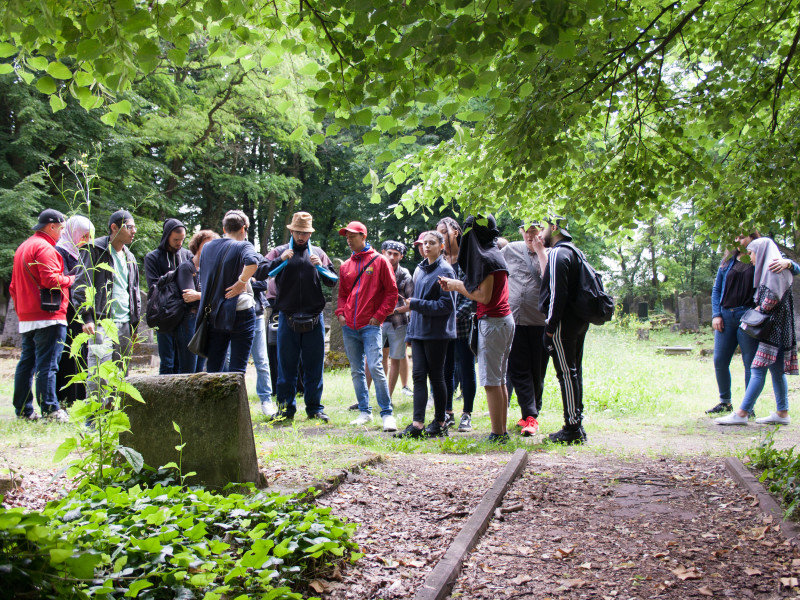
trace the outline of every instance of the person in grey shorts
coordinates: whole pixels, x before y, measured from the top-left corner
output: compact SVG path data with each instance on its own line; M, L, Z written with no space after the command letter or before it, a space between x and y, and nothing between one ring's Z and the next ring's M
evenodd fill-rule
M455 291L477 302L477 312L479 336L478 351L479 384L485 388L492 429L487 441L504 444L509 440L507 431L508 391L505 384L507 365L515 327L509 303L508 268L505 260L496 243L499 233L493 215L469 216L464 225L464 232L459 252L458 264L465 273L465 281L440 277L440 284L445 291Z

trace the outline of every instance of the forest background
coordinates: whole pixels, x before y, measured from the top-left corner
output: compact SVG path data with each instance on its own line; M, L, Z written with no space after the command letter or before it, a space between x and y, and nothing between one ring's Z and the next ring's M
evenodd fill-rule
M646 296L654 306L673 292L709 292L720 256L742 224L771 234L790 251L798 246L798 109L797 48L800 38L798 2L719 0L608 2L597 0L440 1L332 0L295 3L215 0L82 2L9 0L0 9L0 281L8 286L12 255L43 207L90 215L102 236L108 214L123 206L135 214L138 229L133 251L140 258L159 243L163 218L178 217L189 226L217 229L226 210L239 207L251 217L250 239L262 253L287 240L286 224L297 209L314 214L314 242L334 257L348 254L337 228L354 218L367 223L373 241L396 239L409 245L442 216L464 217L477 210L495 212L505 236L516 240L519 220L559 213L570 217L575 238L620 297Z

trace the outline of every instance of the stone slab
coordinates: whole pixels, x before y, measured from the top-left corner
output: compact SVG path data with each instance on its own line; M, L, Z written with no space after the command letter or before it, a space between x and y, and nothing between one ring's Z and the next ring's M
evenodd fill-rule
M480 503L434 569L430 572L422 586L415 595L415 600L444 600L451 592L467 554L473 549L486 529L495 510L501 503L510 485L522 472L527 462L528 454L524 449L519 449L513 455L490 489L486 493Z
M143 396L144 404L127 397L125 401L125 410L131 422L131 432L121 433L120 442L139 451L148 465L158 467L171 462L179 463L179 456L175 447L183 442L182 472L197 472L185 481L190 485L201 485L211 488L221 488L231 482L242 483L250 482L263 487L263 478L259 471L244 377L241 373L200 373L187 375L166 375L132 376L127 379ZM173 427L173 421L181 427L182 440Z
M666 355L677 355L690 354L694 348L691 347L667 347L661 346L656 348L661 351Z
M692 297L679 297L680 317L680 326L681 330L697 330L699 327L699 318L697 304L696 300Z
M783 516L783 511L777 502L765 489L754 475L743 465L739 459L729 456L725 461L726 469L735 481L756 498L762 511L765 515L772 516L779 525L783 536L794 546L800 546L800 524L785 520Z

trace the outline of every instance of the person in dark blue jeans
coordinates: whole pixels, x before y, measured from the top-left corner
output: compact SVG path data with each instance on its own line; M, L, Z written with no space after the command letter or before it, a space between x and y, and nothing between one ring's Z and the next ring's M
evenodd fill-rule
M217 233L211 230L201 230L193 235L189 243L189 251L194 255L192 259L181 263L176 270L175 281L183 295L183 299L186 304L184 317L177 329L172 333L177 342L178 373L183 374L202 372L205 367L205 359L195 355L187 348L195 332L196 320L201 296L198 271L202 250L206 243L220 237Z
M209 322L207 357L207 369L209 373L223 371L227 355L230 347L230 359L227 371L245 373L255 331L255 305L250 280L256 271L260 257L250 242L246 241L249 218L241 210L230 210L223 219L224 238L207 242L200 257L200 281L201 295L198 315L205 315Z
M46 416L61 410L55 392L55 382L58 363L66 336L66 326L59 324L49 326L22 333L22 342L21 357L15 373L13 403L16 415L28 418L34 414L33 396L30 392L32 388L34 373L36 376L36 395L42 414Z
M740 329L741 318L748 309L754 306L755 289L753 280L754 274L753 264L740 261L741 250L737 249L726 254L719 268L712 291L712 327L714 331L714 365L719 395L718 404L705 412L710 415L716 415L732 411L731 396L732 383L730 369L730 364L738 345L741 349L745 378L745 389L750 382L751 366L759 343ZM771 271L779 271L790 267L795 274L800 273L800 267L787 259L769 266ZM757 230L746 234L741 234L736 237L736 243L744 248L760 236Z

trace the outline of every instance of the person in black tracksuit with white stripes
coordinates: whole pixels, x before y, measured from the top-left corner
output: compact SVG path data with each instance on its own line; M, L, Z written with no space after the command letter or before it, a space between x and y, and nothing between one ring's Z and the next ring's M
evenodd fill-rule
M557 432L549 434L550 440L557 443L580 444L586 441L586 434L582 424L583 401L582 362L584 342L589 322L576 315L569 304L577 295L581 265L575 251L566 244L573 239L566 229L566 219L555 216L548 219L549 226L542 232L542 239L546 248L550 248L547 265L543 274L538 309L547 316L543 343L552 357L561 389L564 412L564 426Z

